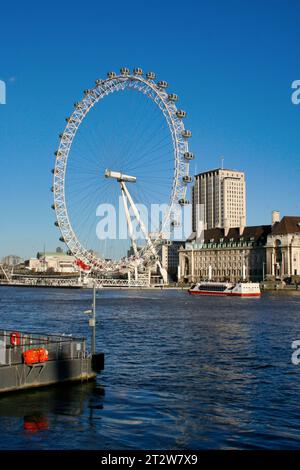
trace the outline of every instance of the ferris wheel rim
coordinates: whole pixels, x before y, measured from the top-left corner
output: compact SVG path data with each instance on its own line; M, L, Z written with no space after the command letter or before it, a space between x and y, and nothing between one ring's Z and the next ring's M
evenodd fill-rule
M75 108L67 122L64 131L60 136L60 141L56 156L53 181L54 205L57 220L56 225L60 228L61 238L75 257L90 268L106 271L117 271L125 267L123 260L118 261L107 261L96 256L83 246L72 227L65 196L65 180L69 155L78 130L90 110L105 97L115 92L123 91L127 88L132 88L144 94L158 106L166 121L172 138L174 161L174 169L172 189L169 199L169 209L164 218L161 228L153 242L154 247L158 245L161 241L164 228L170 220L172 210L179 201L185 201L187 186L184 182L184 177L188 177L189 171L189 163L184 159L184 155L189 154L187 138L191 135L183 135L186 131L182 119L177 116L178 111L175 103L165 89L151 79L145 78L140 74L115 75L104 80L98 80L93 88L85 91L83 99L75 104ZM145 246L141 251L139 257L135 264L151 260L151 254ZM130 258L127 265L133 264Z

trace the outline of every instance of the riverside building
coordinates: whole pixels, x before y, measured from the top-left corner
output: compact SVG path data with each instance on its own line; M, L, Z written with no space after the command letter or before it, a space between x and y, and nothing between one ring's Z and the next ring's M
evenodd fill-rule
M266 249L266 268L268 279L274 279L296 278L297 282L300 280L300 216L284 216L280 221L280 214L274 210L272 220L272 231L267 240Z
M224 228L217 228L204 230L204 237L202 242L198 243L194 232L186 243L185 248L179 250L179 281L191 283L209 279L210 278L215 281L223 281L228 280L233 282L244 279L255 281L262 279L264 267L266 263L266 253L265 246L268 236L271 231L271 225L264 225L260 226L230 228L226 232Z
M48 252L44 253L39 253L37 258L31 258L27 263L27 269L34 272L39 272L68 273L78 273L79 269L74 256L69 255L62 252Z
M223 228L228 229L232 227L237 227L241 225L246 226L246 191L245 176L243 172L229 169L218 168L195 175L195 182L192 191L192 221L193 231L197 232L197 226L200 216L204 229ZM198 208L203 208L200 215Z
M179 250L179 281L191 283L209 279L216 281L228 280L235 282L244 279L248 281L275 280L289 280L300 281L300 216L284 216L280 221L280 214L276 211L272 211L272 225L265 225L244 227L242 226L228 229L218 228L204 230L201 242L197 241L195 231L187 241L185 247Z
M170 281L177 281L178 279L179 252L179 249L184 245L185 241L168 241L162 245L159 254L161 261L162 266L167 272L169 276Z

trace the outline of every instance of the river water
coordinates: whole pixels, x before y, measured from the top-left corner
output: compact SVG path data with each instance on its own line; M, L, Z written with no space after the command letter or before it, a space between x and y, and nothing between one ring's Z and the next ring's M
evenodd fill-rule
M50 388L8 395L0 397L0 449L277 449L300 449L300 366L291 364L292 341L300 338L300 294L265 293L261 299L248 299L189 296L186 292L174 290L166 291L102 290L97 293L97 348L106 353L106 367L95 383ZM19 330L80 335L89 336L88 320L83 311L90 307L92 294L89 290L14 288L0 287L0 328Z

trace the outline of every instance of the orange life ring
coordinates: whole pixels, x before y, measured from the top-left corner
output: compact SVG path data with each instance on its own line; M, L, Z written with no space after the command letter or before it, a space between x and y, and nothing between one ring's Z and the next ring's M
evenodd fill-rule
M10 336L10 342L12 346L19 346L21 342L21 334L18 332L12 332Z

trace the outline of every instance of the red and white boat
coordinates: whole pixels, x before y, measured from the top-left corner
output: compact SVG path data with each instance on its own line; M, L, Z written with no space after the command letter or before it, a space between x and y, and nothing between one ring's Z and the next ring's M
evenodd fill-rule
M248 297L261 297L261 292L259 283L243 282L234 283L228 282L217 282L207 281L198 283L193 286L188 290L189 294L194 295L206 295L225 296Z

